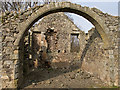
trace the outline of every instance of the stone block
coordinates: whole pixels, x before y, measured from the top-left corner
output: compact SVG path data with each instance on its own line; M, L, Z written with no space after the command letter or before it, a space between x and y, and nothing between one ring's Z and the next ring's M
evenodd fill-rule
M20 62L17 60L14 61L15 66L17 63L17 66Z
M18 45L17 47L15 44L14 49L15 50L19 50L20 49Z
M4 64L8 65L12 65L13 63L13 61L11 60L6 60L8 61L4 61Z
M109 54L112 55L113 55L113 50L109 50Z
M5 41L14 41L14 38L12 37L7 37L6 36Z
M11 59L18 60L19 59L19 55L18 54L14 54L10 56Z
M10 78L6 75L3 75L0 77L4 80L8 80Z
M12 48L7 48L6 50L6 54L13 54L13 53L12 50L13 52Z
M18 50L16 50L15 49L14 54L18 54Z
M7 46L9 47L13 47L13 45L14 47L13 42L7 42Z

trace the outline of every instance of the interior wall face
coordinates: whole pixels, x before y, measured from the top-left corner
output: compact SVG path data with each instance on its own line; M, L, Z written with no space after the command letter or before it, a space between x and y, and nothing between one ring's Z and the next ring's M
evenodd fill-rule
M49 15L43 18L41 22L40 20L40 23L33 28L32 27L33 32L41 32L41 33L37 33L36 36L34 34L34 39L35 37L36 38L36 42L35 39L32 41L34 41L33 49L35 46L35 50L37 47L40 48L36 50L44 51L42 50L42 46L44 45L45 45L46 49L46 51L45 51L47 54L46 59L51 62L51 66L54 68L67 68L65 67L69 68L71 64L68 62L71 62L75 60L79 60L79 54L78 56L80 49L79 45L78 44L79 49L78 47L77 52L71 52L71 36L72 34L76 34L77 35L77 39L75 39L79 41L76 43L80 44L82 42L80 41L79 40L79 36L82 36L86 34L84 32L79 30L73 23L73 22L70 21L66 15L63 14L65 13L59 12L61 13L57 13ZM38 54L36 53L35 52L33 56L35 56ZM42 32L44 34L41 34ZM44 44L42 45L42 42ZM67 66L66 64L67 62ZM60 63L62 64L59 64Z

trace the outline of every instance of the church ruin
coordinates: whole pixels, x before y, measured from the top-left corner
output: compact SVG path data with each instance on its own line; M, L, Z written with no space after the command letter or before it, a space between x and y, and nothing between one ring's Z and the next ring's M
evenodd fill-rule
M0 17L1 18L0 31L1 38L0 39L1 48L0 55L1 60L0 61L0 88L14 88L18 87L23 84L24 74L29 73L31 67L36 67L36 68L45 66L55 68L64 68L68 69L75 65L75 69L80 68L95 75L101 79L104 82L111 86L113 85L118 86L118 59L119 61L118 50L119 39L118 32L119 34L118 27L118 16L112 16L102 12L95 8L83 7L79 5L68 2L61 2L57 3L52 3L48 5L38 6L32 8L23 12L17 13L16 14L8 12L4 13L4 16ZM65 12L71 12L82 16L91 22L96 28L91 29L87 34L80 30L69 20L67 16L62 13ZM43 18L39 23L34 26L32 25L35 23L42 18ZM50 17L54 17L51 20ZM65 21L68 24L64 24ZM48 22L53 21L50 23Z

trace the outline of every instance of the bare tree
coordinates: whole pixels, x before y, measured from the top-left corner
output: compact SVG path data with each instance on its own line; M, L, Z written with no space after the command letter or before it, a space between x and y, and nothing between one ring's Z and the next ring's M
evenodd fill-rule
M32 7L36 5L44 4L48 4L52 2L60 2L69 1L67 0L38 0L38 2L33 2L35 1L31 0L31 2L4 2L0 1L0 11L4 12L7 11L16 11L25 10L29 7Z
M4 11L2 12L9 11L18 11L27 9L28 7L32 7L32 3L34 7L35 3L27 2L0 2L0 7L1 5L0 10Z

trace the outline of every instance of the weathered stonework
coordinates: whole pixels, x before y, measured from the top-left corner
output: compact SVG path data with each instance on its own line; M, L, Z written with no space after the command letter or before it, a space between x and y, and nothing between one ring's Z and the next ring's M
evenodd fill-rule
M79 60L80 56L80 54L83 52L80 50L78 50L78 54L77 52L73 53L71 51L71 35L78 35L79 42L78 40L78 42L80 46L81 47L76 49L81 49L82 49L84 44L85 44L84 39L85 41L85 33L77 28L72 21L69 20L69 19L64 13L60 12L61 13L57 13L46 16L41 20L39 24L32 28L33 36L33 58L39 58L39 50L41 51L42 49L40 50L40 47L44 46L47 50L48 56L46 57L49 61L50 56L54 58L50 59L52 66L57 67L55 64L55 62L59 64L61 61L61 65L59 65L59 68L66 67L70 67L70 62L73 62L73 60ZM69 65L64 64L66 63L69 63ZM73 47L73 51L75 48L77 47ZM51 30L51 32L47 32L50 30ZM35 50L36 48L37 50L37 51ZM43 46L42 44L43 42ZM37 48L38 46L38 50Z
M118 17L113 16L106 14L95 8L83 7L79 5L66 2L62 2L60 3L52 3L48 5L38 6L32 8L23 12L18 13L12 12L5 12L0 18L1 23L0 24L0 38L1 36L0 43L0 49L2 52L0 51L0 88L10 88L17 87L21 84L24 77L23 76L23 62L25 53L23 48L25 43L24 44L25 39L24 39L27 35L28 30L29 30L36 21L45 16L51 13L62 11L72 12L82 16L90 21L94 25L95 25L97 31L93 30L94 31L91 30L88 34L85 45L83 43L83 47L87 46L86 47L86 49L80 50L82 52L80 52L82 56L80 57L83 62L82 67L85 71L95 74L104 82L110 85L114 85L118 86L118 44L119 46L118 39L119 41L118 34ZM95 40L91 41L91 38ZM95 33L97 33L98 34L93 34ZM89 37L92 36L93 35L93 37ZM2 37L1 35L2 32Z

